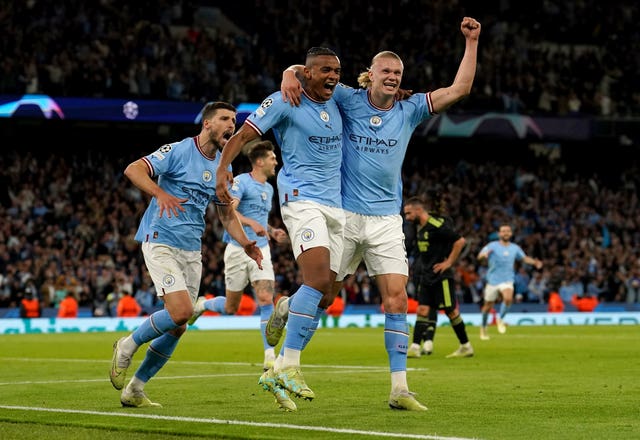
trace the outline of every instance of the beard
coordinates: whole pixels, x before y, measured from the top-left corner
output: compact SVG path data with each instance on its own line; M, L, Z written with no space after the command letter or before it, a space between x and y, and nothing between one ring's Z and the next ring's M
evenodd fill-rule
M221 143L216 140L213 140L212 138L212 143L216 150L221 151L222 151L223 147L225 146L221 144Z

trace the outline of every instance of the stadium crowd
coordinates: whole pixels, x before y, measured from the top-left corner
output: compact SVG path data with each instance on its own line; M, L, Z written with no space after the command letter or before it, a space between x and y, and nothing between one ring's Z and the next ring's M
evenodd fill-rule
M404 172L405 196L419 195L435 185L441 187L449 196L450 211L468 244L457 265L456 292L461 303L478 303L481 297L484 269L474 258L478 251L495 233L500 222L506 221L514 225L514 239L528 254L544 260L544 269L538 272L526 267L519 268L516 283L516 297L523 302L547 302L550 292L557 292L568 305L573 295L598 297L599 301L640 303L640 210L638 204L639 173L637 168L630 168L612 178L604 178L597 173L580 173L567 169L563 163L550 163L546 159L513 165L487 160L475 163L463 160L447 163L419 160L415 152L407 158ZM23 296L30 294L41 299L44 307L56 307L71 289L82 307L90 307L96 317L112 315L122 293L127 290L140 302L144 313L158 306L137 245L133 239L138 221L146 205L145 197L123 177L123 165L133 157L100 150L79 150L72 154L51 156L41 151L12 150L0 156L0 179L3 183L0 212L0 307L18 307ZM201 294L224 295L222 228L212 210L208 215L207 228L203 241L204 271ZM273 252L277 293L286 295L295 290L300 281L291 249L275 246ZM356 275L345 284L344 291L348 304L378 304L379 296L363 265ZM278 211L274 209L271 224L283 226ZM407 242L411 243L412 231L406 228Z
M474 15L483 25L478 71L471 96L453 111L499 111L557 115L639 116L640 93L636 79L640 58L632 43L638 42L638 2L624 1L606 4L592 0L576 2L545 1L539 11L536 5L501 0L465 7L461 1L393 2L378 10L365 1L342 2L324 0L297 7L276 2L232 2L220 7L236 28L196 1L36 1L4 2L0 22L6 31L0 45L0 94L46 93L52 96L127 97L199 101L255 102L278 88L283 67L300 62L309 45L330 45L344 60L342 81L349 84L368 63L371 55L384 48L398 51L407 64L402 86L426 89L448 83L455 75L463 42L452 38L463 15ZM612 176L566 168L566 164L545 160L505 163L497 158L443 162L419 160L411 147L404 167L405 197L422 194L428 188L439 184L448 194L457 229L469 243L457 266L457 295L462 303L476 303L480 300L484 269L474 259L481 246L494 236L498 224L504 220L514 225L514 239L528 254L545 260L542 272L519 268L515 295L523 302L547 302L551 292L557 292L568 305L574 295L593 295L603 301L640 302L640 213L638 203L639 171L632 165ZM81 307L90 307L95 316L112 315L124 290L134 295L145 313L158 306L134 236L147 200L122 175L125 164L138 157L105 149L75 148L72 153L51 155L45 148L29 145L17 149L6 145L0 158L0 307L18 307L22 297L32 293L46 307L57 306L72 290ZM204 271L201 293L224 294L222 227L211 211L203 243ZM290 249L283 247L273 248L277 293L295 292L301 281ZM345 296L349 304L378 304L379 295L363 267L344 285ZM282 226L276 206L271 224Z
M284 67L300 62L308 47L321 45L333 48L344 61L342 82L354 85L359 72L368 65L371 55L381 50L395 50L405 61L404 86L409 89L428 89L441 86L455 76L464 41L452 38L463 15L477 17L484 29L479 53L478 70L470 98L456 107L455 111L501 111L534 114L624 116L640 114L640 90L635 76L640 69L640 58L637 54L639 3L628 0L605 3L594 0L567 2L555 0L525 3L508 0L484 2L445 1L389 2L381 7L364 0L349 1L325 0L299 5L295 2L237 1L220 4L219 9L204 6L207 2L183 0L138 1L108 0L89 2L77 0L4 2L0 23L5 32L0 45L0 94L43 93L52 96L127 97L198 101L257 102L277 88Z

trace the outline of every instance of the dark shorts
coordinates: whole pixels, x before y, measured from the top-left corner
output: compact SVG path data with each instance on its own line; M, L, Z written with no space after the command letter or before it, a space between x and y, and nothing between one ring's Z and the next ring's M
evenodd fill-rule
M446 279L432 284L420 284L417 293L417 298L420 305L428 305L429 307L447 311L452 310L456 308L456 299L452 280L448 279Z

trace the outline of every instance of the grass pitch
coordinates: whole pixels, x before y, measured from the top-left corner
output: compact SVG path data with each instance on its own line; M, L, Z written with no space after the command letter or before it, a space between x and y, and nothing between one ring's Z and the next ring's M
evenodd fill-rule
M119 394L108 381L112 342L125 333L83 333L0 336L0 436L1 440L33 438L62 439L243 439L304 440L383 439L636 439L640 438L640 328L636 326L578 326L510 327L506 335L498 335L493 328L491 341L479 341L477 327L467 326L476 355L471 358L446 360L445 356L457 348L457 340L449 327L438 328L433 355L407 361L409 387L430 410L422 413L394 411L386 405L391 385L381 328L320 329L302 356L304 377L317 396L313 402L297 400L298 412L286 413L278 409L271 395L256 385L262 370L262 348L259 331L187 331L169 363L144 388L152 400L162 403L164 408L133 409L120 407ZM128 376L134 372L144 356L145 346L136 355Z

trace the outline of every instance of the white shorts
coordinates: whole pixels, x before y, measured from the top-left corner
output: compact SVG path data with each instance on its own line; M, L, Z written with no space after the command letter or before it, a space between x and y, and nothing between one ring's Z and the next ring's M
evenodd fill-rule
M343 250L343 240L345 221L344 211L340 208L331 207L307 200L290 202L281 206L281 216L288 230L294 256L296 260L305 250L317 247L324 247L330 250L330 267L332 271L338 273Z
M187 290L194 303L197 299L200 287L202 274L202 257L200 251L186 251L162 244L147 242L143 242L141 247L147 269L152 280L158 297L162 297L166 294L178 291Z
M271 254L269 244L260 248L263 256L262 265L264 269L260 270L256 262L244 252L244 248L231 243L227 243L224 254L225 280L226 288L231 291L238 292L242 292L248 284L258 280L275 280L273 266L271 259Z
M345 210L346 220L344 239L344 251L340 271L337 279L341 280L355 272L361 262L364 261L369 275L373 276L393 273L408 276L409 269L405 243L405 237L402 226L403 222L401 215L375 216L358 214Z
M484 289L484 301L496 302L499 297L501 292L506 289L514 289L514 282L505 282L497 285L493 285L487 284Z

